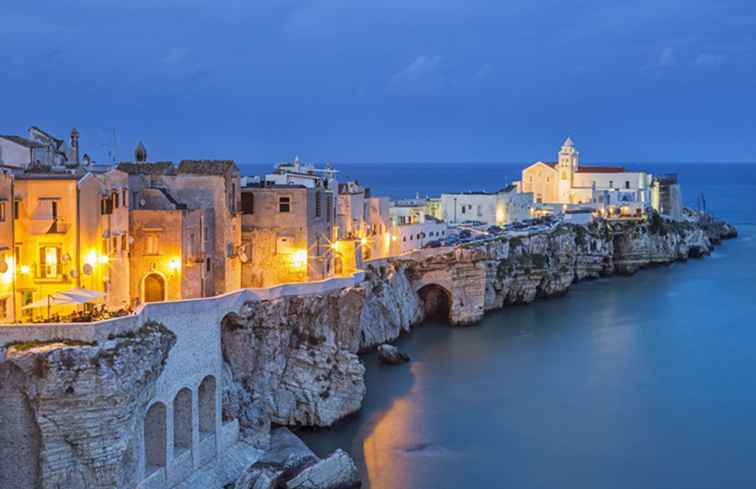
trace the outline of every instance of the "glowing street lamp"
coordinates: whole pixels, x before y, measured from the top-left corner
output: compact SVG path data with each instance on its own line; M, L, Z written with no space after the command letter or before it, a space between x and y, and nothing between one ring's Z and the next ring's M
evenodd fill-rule
M298 250L291 254L291 266L296 269L300 269L305 267L307 263L307 250L303 249L302 250Z

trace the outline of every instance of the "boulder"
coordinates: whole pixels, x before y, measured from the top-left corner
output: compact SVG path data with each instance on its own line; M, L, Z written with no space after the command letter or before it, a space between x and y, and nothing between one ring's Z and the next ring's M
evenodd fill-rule
M410 358L407 354L402 352L395 346L387 344L382 344L377 347L379 359L382 363L393 365L409 362Z
M234 489L275 489L280 487L282 468L273 464L269 464L264 462L257 462L246 469L234 486Z
M312 465L306 468L293 478L287 482L286 489L346 489L360 487L361 483L358 469L349 455L341 449L337 449L331 456Z

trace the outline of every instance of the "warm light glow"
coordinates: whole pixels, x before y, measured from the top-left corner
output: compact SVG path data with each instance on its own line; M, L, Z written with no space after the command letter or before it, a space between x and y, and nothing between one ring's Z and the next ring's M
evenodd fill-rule
M109 261L109 257L106 255L101 255L98 260L100 264L107 264Z
M304 268L307 264L307 250L303 249L295 252L291 254L291 264L293 268Z
M391 240L395 242L396 240L397 242L398 238L396 235L392 235L391 238Z
M364 246L368 244L368 239L364 237L360 239L360 244Z
M21 265L20 268L20 273L23 274L27 274L31 271L30 270L29 266L25 265Z
M84 258L84 264L88 264L88 265L92 266L96 265L97 261L97 253L93 250L92 249Z
M179 270L181 266L181 261L178 257L174 257L169 261L168 266L168 267L171 272L175 272Z

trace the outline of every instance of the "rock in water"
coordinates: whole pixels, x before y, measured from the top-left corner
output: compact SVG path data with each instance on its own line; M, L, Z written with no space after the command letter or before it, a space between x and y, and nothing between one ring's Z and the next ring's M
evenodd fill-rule
M331 456L317 463L306 468L286 484L286 489L347 489L360 487L361 483L358 470L350 456L341 449L337 449Z
M396 365L408 362L410 359L408 355L392 345L387 344L383 344L377 347L379 359L382 363L393 365Z

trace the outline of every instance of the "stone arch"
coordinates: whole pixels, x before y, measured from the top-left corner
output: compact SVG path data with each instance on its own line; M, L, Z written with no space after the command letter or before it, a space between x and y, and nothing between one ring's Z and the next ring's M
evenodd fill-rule
M162 273L156 272L150 272L142 279L142 297L144 303L165 301L167 296L166 281L165 277Z
M200 436L202 437L214 434L216 430L216 380L214 376L208 375L203 380L199 387L198 393L199 407L199 424Z
M150 407L145 416L144 423L144 443L145 465L145 474L148 475L166 466L167 452L166 439L167 441L166 406L161 402L156 402Z
M30 402L23 390L25 375L16 366L8 364L4 367L0 367L0 428L0 483L0 487L11 489L36 489L41 487L41 475L40 458L41 434Z
M176 395L173 402L174 436L173 435L174 445L174 457L178 455L181 450L192 450L193 432L193 423L192 392L189 388L182 388Z
M450 291L444 287L434 283L424 285L418 291L418 295L422 301L426 318L433 318L446 320L451 322L451 316L452 296Z

